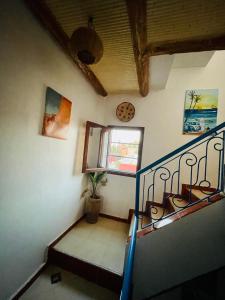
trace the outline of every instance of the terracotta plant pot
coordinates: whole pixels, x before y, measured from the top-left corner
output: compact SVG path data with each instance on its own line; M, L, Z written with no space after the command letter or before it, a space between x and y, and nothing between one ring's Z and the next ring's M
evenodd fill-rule
M86 204L86 220L88 223L92 223L92 224L97 222L98 221L98 217L100 212L102 201L103 200L102 197L96 198L89 197Z

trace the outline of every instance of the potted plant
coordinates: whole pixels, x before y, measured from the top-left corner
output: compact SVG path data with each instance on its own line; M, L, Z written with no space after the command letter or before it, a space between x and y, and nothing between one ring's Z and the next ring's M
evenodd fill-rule
M95 223L97 222L103 198L99 195L97 191L100 184L105 185L107 181L106 177L104 180L105 173L107 172L89 172L91 173L87 173L88 178L91 184L91 192L90 197L88 197L86 204L86 219L88 223Z

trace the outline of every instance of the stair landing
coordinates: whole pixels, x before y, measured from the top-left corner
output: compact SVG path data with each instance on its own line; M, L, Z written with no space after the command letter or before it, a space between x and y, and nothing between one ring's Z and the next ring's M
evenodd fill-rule
M129 224L102 217L99 217L98 223L90 224L83 219L65 236L53 247L53 249L86 262L88 262L117 274L122 275L125 255L125 251L129 228Z

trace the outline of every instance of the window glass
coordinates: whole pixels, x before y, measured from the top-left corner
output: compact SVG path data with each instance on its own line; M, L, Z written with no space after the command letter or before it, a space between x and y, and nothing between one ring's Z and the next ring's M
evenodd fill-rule
M137 169L138 159L139 146L140 142L141 134L140 130L132 129L113 129L110 131L109 148L108 150L107 167L109 170L113 170L121 172L136 173Z
M104 167L105 168L107 164L107 155L108 151L109 135L109 131L107 130L102 133L102 143L100 149L101 150L100 157L100 167Z
M89 137L89 146L88 144L89 149L87 157L87 167L90 168L96 168L98 165L98 157L100 138L101 131L102 129L100 128L90 128Z
M143 142L144 128L142 127L114 126L104 126L87 120L86 125L86 129L84 145L83 162L82 171L83 173L98 171L105 171L114 174L126 176L135 177L136 173L141 168L141 159Z
M123 129L112 129L111 132L111 142L120 142L124 144L125 143L130 143L139 144L140 140L140 136L141 134L139 130Z
M125 172L128 172L135 173L137 169L137 159L133 159L124 157L118 157L109 155L108 158L108 169Z

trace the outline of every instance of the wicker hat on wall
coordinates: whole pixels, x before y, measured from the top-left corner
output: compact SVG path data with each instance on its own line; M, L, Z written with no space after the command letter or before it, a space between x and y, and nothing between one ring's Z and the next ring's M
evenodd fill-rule
M88 27L80 27L74 31L71 37L70 44L71 42L71 48L74 53L82 63L89 65L92 64L96 64L101 58L103 54L103 45L101 40L94 29L93 24L93 19L94 18L90 17L88 23Z

